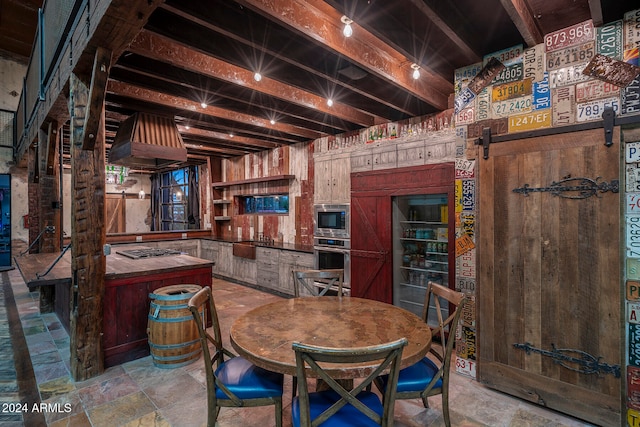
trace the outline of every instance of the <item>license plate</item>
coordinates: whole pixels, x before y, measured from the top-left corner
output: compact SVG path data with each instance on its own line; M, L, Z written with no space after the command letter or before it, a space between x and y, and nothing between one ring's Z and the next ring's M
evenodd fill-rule
M631 48L633 49L628 49L623 52L623 62L633 65L638 66L640 66L640 48Z
M628 85L622 89L621 97L622 107L622 114L627 114L640 113L640 74Z
M619 20L597 28L596 45L597 52L603 55L617 59L622 59L622 51L623 41L622 37L623 33L623 25L622 20Z
M640 303L634 302L627 302L627 322L636 324L640 324ZM640 385L640 377L639 380L638 384Z
M631 366L627 366L627 405L628 407L636 410L640 409L640 368L635 367ZM628 424L631 426L632 424Z
M635 280L639 280L640 278L640 259L631 258L627 258L626 266L626 270L627 278L630 279Z
M509 118L509 133L528 131L538 129L551 127L551 112L549 108L548 110L539 110L524 114L511 116Z
M620 96L620 88L612 84L599 80L591 80L589 81L580 83L576 85L576 102L579 103L590 101L597 99L615 96Z
M468 87L474 94L478 94L486 87L492 83L496 75L500 73L505 69L505 65L495 58L492 57L483 67L481 71L469 82Z
M640 47L640 9L639 9L625 13L624 18L624 37L625 43L624 48L625 50Z
M575 45L589 41L594 39L594 29L592 20L588 20L581 23L550 33L545 36L545 51L549 52L573 45Z
M468 125L468 138L477 138L481 136L485 127L491 128L492 135L500 135L508 133L508 117L502 118L485 120L476 122Z
M519 80L523 79L523 65L520 61L520 63L513 64L506 67L496 75L491 84L495 85L513 82Z
M455 98L454 105L454 111L456 115L465 108L469 103L475 99L476 95L468 87L464 87L461 91Z
M475 121L486 120L490 118L490 96L489 89L485 87L478 95L476 99L476 108Z
M589 76L623 87L631 83L639 73L638 66L598 54L592 58L583 71L583 73Z
M602 115L606 107L607 108L612 108L616 114L620 109L620 101L619 97L612 97L603 99L577 104L576 113L576 120L579 122L598 120L602 119Z
M635 301L640 300L640 282L639 282L635 280L627 280L626 283L626 299L630 301ZM458 290L457 287L456 290Z
M466 359L456 356L456 372L468 376L472 378L476 378L476 361Z
M631 142L629 143L625 143L625 154L626 152L625 159L626 163L633 163L640 162L640 142Z
M575 123L575 86L566 86L552 90L552 120L553 126L558 126L567 125Z
M457 82L463 83L467 82L474 78L480 71L483 65L480 61L478 63L456 69L454 72L454 83L459 83Z
M501 101L517 98L528 95L532 94L532 79L527 79L510 83L494 86L492 90L492 96L491 98L492 102Z
M626 215L626 256L629 258L640 258L640 215ZM640 323L640 319L639 321L636 323Z
M595 41L590 41L576 46L572 46L547 53L547 70L551 71L551 70L563 68L573 65L590 61L595 53Z
M494 118L507 117L514 114L519 114L532 111L532 96L526 96L515 99L497 102L492 103L491 107L492 111L492 117Z
M531 78L535 83L545 78L545 64L544 57L545 59L544 47L541 43L531 48L526 49L523 54L523 65L524 79Z
M625 174L626 177L625 186L627 192L640 192L640 163L630 163L626 165Z
M483 64L487 64L490 58L493 57L497 59L506 66L512 65L523 61L523 46L524 45L520 44L515 46L498 51L494 52L484 56L483 60Z
M550 71L549 74L550 84L551 88L555 88L570 85L589 80L591 78L582 73L588 64L586 63Z
M640 214L640 193L626 193L626 208L625 210L627 214Z
M533 83L533 109L536 110L550 108L551 106L551 93L549 85L548 73L544 73L544 78L540 81Z
M475 110L474 106L462 109L459 113L457 113L455 117L455 121L456 125L461 125L473 123L475 120Z

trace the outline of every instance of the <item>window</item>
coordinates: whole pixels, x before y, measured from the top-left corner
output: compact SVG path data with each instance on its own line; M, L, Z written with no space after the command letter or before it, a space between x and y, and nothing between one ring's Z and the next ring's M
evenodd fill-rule
M195 178L197 183L197 168L184 168L161 174L160 192L161 226L161 231L180 230L185 230L189 228L188 208L189 192L189 174L192 173L196 174Z
M286 193L281 195L251 196L239 197L239 204L242 214L289 214L289 197Z

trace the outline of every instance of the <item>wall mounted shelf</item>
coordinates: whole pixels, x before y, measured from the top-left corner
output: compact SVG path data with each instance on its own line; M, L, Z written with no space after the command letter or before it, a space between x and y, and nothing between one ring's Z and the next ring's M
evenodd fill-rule
M290 180L295 178L295 175L276 175L266 177L254 178L242 180L233 181L217 182L212 183L212 188L224 188L234 186L249 184L266 182L282 180Z

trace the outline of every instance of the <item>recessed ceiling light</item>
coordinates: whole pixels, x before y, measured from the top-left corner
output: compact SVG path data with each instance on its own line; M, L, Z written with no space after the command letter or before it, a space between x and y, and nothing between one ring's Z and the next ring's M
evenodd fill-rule
M327 98L327 104L330 108L333 104L333 100L329 98L328 100Z
M271 125L273 125L277 122L273 119L270 120Z
M185 127L186 130L189 130L190 128L189 124L188 126L187 124Z
M202 103L200 104L202 108L206 108L207 106L208 105L204 102L200 102Z
M230 138L233 138L234 136L233 132L232 134L231 132L229 135Z
M260 73L259 72L255 72L254 76L254 80L258 82L261 81L262 77Z

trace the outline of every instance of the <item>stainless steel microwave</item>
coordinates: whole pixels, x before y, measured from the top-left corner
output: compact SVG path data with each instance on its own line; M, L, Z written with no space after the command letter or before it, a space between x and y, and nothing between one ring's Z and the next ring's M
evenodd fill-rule
M350 234L350 218L349 205L337 205L321 204L314 207L314 236L319 237L326 237L349 238Z

